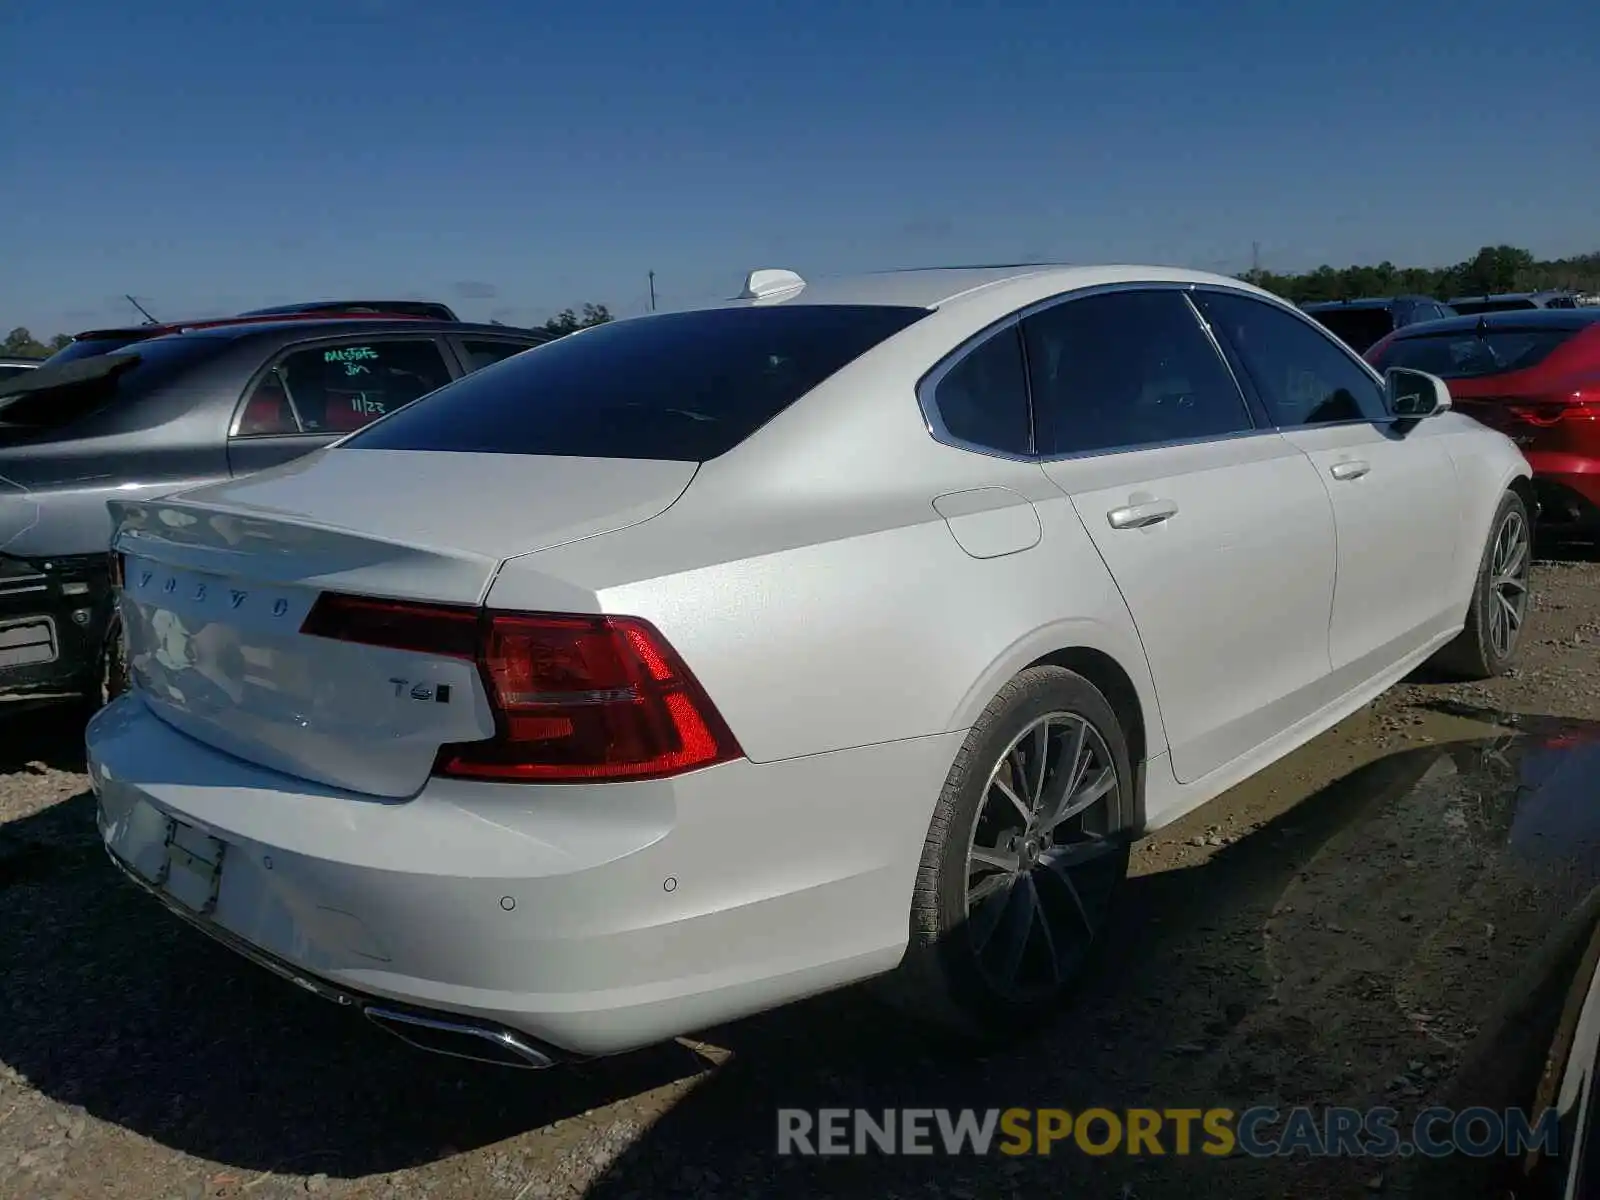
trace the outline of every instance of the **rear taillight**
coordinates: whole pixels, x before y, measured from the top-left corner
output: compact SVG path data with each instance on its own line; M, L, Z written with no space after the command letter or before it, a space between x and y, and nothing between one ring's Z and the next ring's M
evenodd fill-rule
M1527 424L1543 427L1553 426L1559 422L1573 420L1594 420L1600 417L1600 396L1592 392L1579 392L1563 397L1530 401L1512 401L1507 406L1507 411L1510 416Z
M662 635L642 619L613 616L499 613L323 594L303 624L302 633L371 645L476 659L496 719L497 733L491 740L442 746L435 765L436 774L486 780L544 782L622 781L663 778L739 757L742 751L703 690Z

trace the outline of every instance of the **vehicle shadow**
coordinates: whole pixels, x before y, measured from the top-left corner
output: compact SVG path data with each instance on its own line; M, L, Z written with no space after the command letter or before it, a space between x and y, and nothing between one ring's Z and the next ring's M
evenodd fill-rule
M773 1153L776 1108L1201 1105L1249 1100L1278 1088L1283 1102L1333 1102L1333 1095L1283 1093L1273 1066L1316 1054L1316 1029L1295 1013L1273 1019L1268 1048L1239 1052L1240 1031L1278 1002L1264 928L1285 891L1325 845L1402 796L1443 759L1455 755L1471 771L1475 746L1414 748L1364 765L1199 865L1131 878L1095 969L1074 1006L1045 1032L987 1053L935 1041L851 989L707 1033L702 1040L729 1053L704 1056L679 1043L616 1059L536 1075L427 1056L230 954L176 921L114 871L100 850L87 792L2 828L16 842L54 847L56 854L1 882L0 1060L42 1093L188 1154L245 1169L354 1178L419 1165L499 1141L673 1081L701 1076L672 1110L639 1136L590 1192L602 1197L729 1191L765 1195L900 1195L942 1180L952 1196L1024 1193L1078 1179L1104 1187L1136 1179L1140 1196L1159 1195L1161 1182L1225 1178L1243 1196L1278 1166L1176 1158L1153 1164L1107 1159L941 1160L918 1159L778 1160Z
M11 712L0 707L0 774L27 770L30 763L50 769L82 772L85 766L84 719L78 709L64 705Z
M1105 941L1105 953L1073 1005L1051 1029L986 1053L938 1047L899 1020L838 995L704 1035L732 1056L629 1149L588 1193L590 1200L704 1192L708 1181L735 1194L806 1197L1071 1195L1161 1197L1365 1195L1385 1165L1349 1160L1210 1158L1195 1154L1160 1158L1093 1157L1069 1148L1050 1157L780 1156L777 1151L778 1109L949 1109L1187 1107L1393 1103L1381 1084L1343 1070L1351 1064L1322 1060L1327 1023L1363 1025L1358 1036L1389 1047L1396 1072L1430 1052L1427 1038L1398 1010L1390 981L1353 972L1346 990L1331 990L1321 1007L1300 1004L1278 984L1284 955L1272 956L1270 924L1282 916L1284 895L1308 877L1307 866L1337 840L1380 841L1396 859L1410 857L1386 831L1389 811L1428 777L1458 777L1469 795L1494 798L1482 834L1490 843L1507 836L1518 794L1516 758L1532 744L1600 741L1600 723L1547 721L1526 732L1405 750L1359 768L1201 864L1131 879ZM1301 954L1333 978L1341 965L1318 952ZM1476 1195L1470 1174L1455 1175L1456 1200Z

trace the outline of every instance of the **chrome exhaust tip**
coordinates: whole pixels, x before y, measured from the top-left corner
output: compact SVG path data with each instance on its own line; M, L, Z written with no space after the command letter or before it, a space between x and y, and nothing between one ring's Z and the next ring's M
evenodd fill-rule
M543 1069L555 1066L555 1059L526 1041L521 1035L504 1028L405 1012L368 1005L363 1011L375 1024L417 1049L458 1058L525 1069Z

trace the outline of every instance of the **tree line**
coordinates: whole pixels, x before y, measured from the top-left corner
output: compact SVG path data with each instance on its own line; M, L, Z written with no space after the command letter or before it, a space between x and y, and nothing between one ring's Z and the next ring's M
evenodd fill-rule
M0 357L38 359L45 358L67 345L73 340L70 334L57 334L46 342L40 341L25 327L16 327L0 343ZM585 303L579 312L568 307L536 328L561 335L614 320L606 305Z
M1458 296L1546 290L1568 290L1579 293L1600 293L1600 252L1553 260L1537 260L1529 250L1509 245L1483 246L1472 258L1448 267L1399 267L1390 262L1337 268L1327 265L1296 275L1260 270L1245 271L1238 277L1297 303L1400 295L1426 295L1445 301Z
M1484 246L1468 260L1446 267L1400 267L1391 262L1336 268L1326 264L1301 274L1252 269L1238 277L1297 303L1404 294L1427 295L1444 301L1456 296L1554 289L1590 294L1600 293L1600 251L1563 259L1539 260L1527 249L1508 245ZM59 334L43 343L24 327L14 328L0 344L0 356L43 358L71 342L71 335ZM613 320L607 305L586 303L579 309L567 308L536 327L560 335Z

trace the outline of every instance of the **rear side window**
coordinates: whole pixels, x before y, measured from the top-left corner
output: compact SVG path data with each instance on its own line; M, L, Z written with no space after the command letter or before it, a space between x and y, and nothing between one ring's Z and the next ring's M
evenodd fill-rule
M687 461L705 461L727 452L844 366L923 316L928 310L902 307L781 304L665 314L611 323L571 334L467 376L344 443L347 447Z
M1019 331L1014 324L995 334L956 363L933 386L933 408L949 437L971 448L1020 455L1032 454L1032 434L1026 373Z
M284 355L257 381L240 413L234 435L240 437L310 434L337 435L355 431L450 382L451 376L438 343L430 339L393 340L352 338L295 349Z
M1023 321L1040 454L1048 457L1211 438L1243 432L1253 427L1246 404L1229 371L1181 293L1164 291L1111 293L1062 303Z
M1242 361L1274 425L1283 428L1361 421L1379 422L1389 419L1382 387L1350 354L1310 323L1265 301L1233 293L1198 293L1195 300L1217 334Z
M1447 379L1463 379L1494 375L1531 368L1542 362L1581 331L1576 329L1530 329L1499 328L1480 332L1465 330L1397 338L1386 347L1373 364L1380 372L1396 367L1423 371Z

